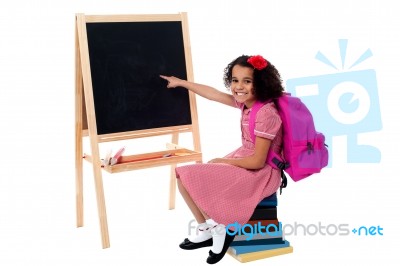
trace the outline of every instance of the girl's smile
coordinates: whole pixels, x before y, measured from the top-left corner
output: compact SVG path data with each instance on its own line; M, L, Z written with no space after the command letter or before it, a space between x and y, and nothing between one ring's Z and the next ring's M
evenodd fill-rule
M240 103L244 103L248 109L253 105L256 100L255 96L253 92L254 91L253 82L253 74L254 70L252 68L240 66L241 65L235 65L232 69L231 91L236 101Z

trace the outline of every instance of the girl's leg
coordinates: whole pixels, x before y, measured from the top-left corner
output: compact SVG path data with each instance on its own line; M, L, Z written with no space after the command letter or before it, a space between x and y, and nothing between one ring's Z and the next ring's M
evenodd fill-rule
M183 249L194 249L213 245L212 244L212 236L210 230L212 228L207 225L206 220L209 217L203 213L194 202L193 200L183 185L179 177L177 181L178 188L184 199L189 208L193 214L199 225L198 226L195 234L189 234L188 238L187 238L179 245Z
M204 223L205 223L206 219L208 219L208 216L203 213L194 202L193 200L183 185L180 179L178 177L177 179L177 185L180 192L186 203L193 214L196 220L199 224Z
M211 223L211 227L209 227L199 235L194 236L189 238L188 243L186 240L180 244L180 247L184 249L194 249L198 248L212 245L207 261L209 264L213 264L221 260L224 256L230 244L233 240L234 236L226 236L226 231L225 226L221 224L219 225L209 217L196 205L178 177L177 182L178 188L181 194L192 213L199 224L206 224L206 219ZM204 245L200 244L204 242Z

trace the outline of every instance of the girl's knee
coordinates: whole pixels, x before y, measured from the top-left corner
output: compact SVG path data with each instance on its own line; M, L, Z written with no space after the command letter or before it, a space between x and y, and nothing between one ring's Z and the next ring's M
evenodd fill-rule
M182 182L178 177L177 181L177 185L180 190L183 185Z
M183 184L181 180L179 178L177 181L177 186L179 191L182 195L187 193L186 189Z

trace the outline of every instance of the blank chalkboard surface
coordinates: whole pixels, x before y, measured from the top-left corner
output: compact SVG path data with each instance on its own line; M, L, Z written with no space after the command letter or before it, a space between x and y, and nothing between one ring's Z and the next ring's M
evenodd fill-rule
M166 89L166 81L160 78L160 74L177 76L183 79L187 79L185 55L181 21L156 21L142 22L92 22L86 24L95 111L97 130L98 135L105 134L192 124L188 91L182 88Z

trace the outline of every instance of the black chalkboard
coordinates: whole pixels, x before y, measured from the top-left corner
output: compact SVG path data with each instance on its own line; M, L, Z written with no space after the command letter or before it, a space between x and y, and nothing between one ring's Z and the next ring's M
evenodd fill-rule
M86 24L96 120L98 135L113 133L192 124L188 91L182 88L166 89L166 81L160 78L160 74L177 76L183 79L187 79L184 45L182 30L182 25L180 21L155 21L151 22L92 22Z

